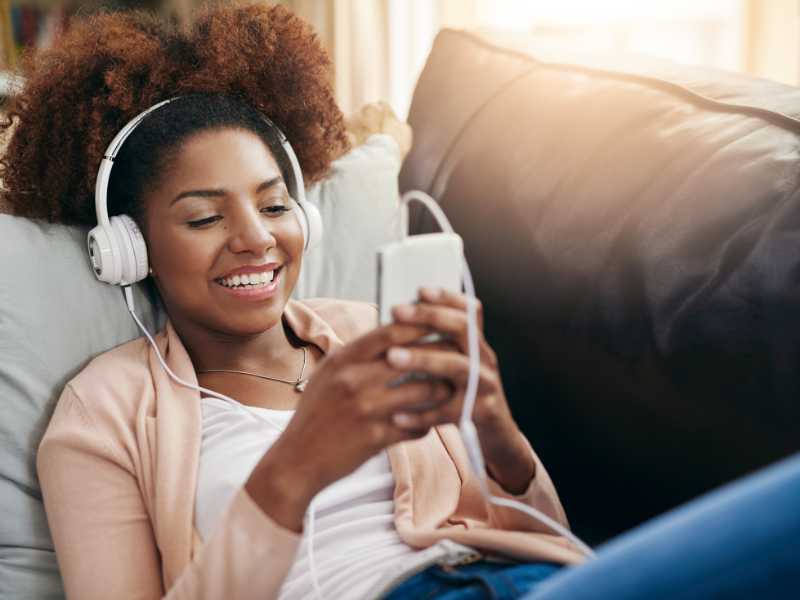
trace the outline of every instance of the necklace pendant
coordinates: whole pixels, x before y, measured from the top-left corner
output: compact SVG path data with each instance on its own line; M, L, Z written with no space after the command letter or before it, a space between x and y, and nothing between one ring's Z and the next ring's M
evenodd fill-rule
M308 382L308 379L304 379L299 381L294 385L295 390L298 392L302 393L305 389L306 386Z

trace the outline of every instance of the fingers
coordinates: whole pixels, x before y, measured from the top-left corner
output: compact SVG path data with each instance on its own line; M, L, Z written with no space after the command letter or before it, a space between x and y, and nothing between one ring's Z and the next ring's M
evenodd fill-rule
M425 302L445 306L466 312L470 298L464 294L454 292L440 288L420 288L420 298ZM476 308L476 312L479 330L483 330L483 307L481 301L475 298Z
M400 385L385 394L376 407L380 415L388 417L397 412L419 412L429 410L438 409L458 399L455 393L456 389L449 381L438 379L433 379L425 381L415 381Z
M333 372L326 383L327 394L332 397L337 397L343 399L353 399L357 397L364 397L373 398L377 395L383 394L385 389L389 387L392 380L398 378L402 373L388 365L385 360L378 360L348 365ZM314 373L314 377L318 377L318 373Z
M434 403L427 407L422 404L412 405L411 409L402 410L399 406L398 410L390 415L392 423L395 427L408 432L412 435L424 434L433 426L449 423L457 423L461 417L463 402L463 390L451 386L444 393L449 394L448 400L442 402Z
M407 382L394 388L385 388L379 393L362 394L354 407L360 417L361 428L376 448L384 448L398 442L419 438L427 434L428 428L403 427L394 421L394 416L400 414L413 414L430 411L437 412L446 410L448 414L458 414L458 408L461 404L454 392L455 388L448 382L440 380ZM455 405L457 409L446 409L451 404Z
M391 366L383 359L361 364L351 365L335 373L326 383L326 393L331 397L339 398L353 408L342 407L342 410L353 410L357 418L370 419L376 416L383 418L398 410L423 410L431 408L449 400L453 395L454 387L450 381L442 378L434 378L426 374L400 371Z
M392 423L397 427L403 430L414 432L427 431L432 427L443 424L457 422L461 414L453 409L445 408L443 409L434 409L418 412L403 412L397 413L392 416Z
M432 330L450 335L462 353L468 354L468 339L467 316L464 310L443 305L437 305L424 302L419 304L398 306L393 308L393 316L396 322L408 325L416 324L428 327ZM478 335L479 349L481 361L493 367L497 367L497 360L495 354L486 341L479 328Z
M385 415L384 420L389 426L390 436L395 436L392 440L399 441L420 438L427 434L432 426L447 423L457 423L460 417L463 397L452 385L446 385L440 382L433 389L432 394L426 402L407 403L399 402L393 406L394 410Z
M465 312L454 308L424 303L409 305L400 305L393 307L393 316L398 323L425 325L436 331L453 335L461 335L466 333L467 318Z
M380 326L351 341L330 356L332 362L339 368L344 364L369 361L379 357L391 346L411 343L431 333L430 328L424 325L411 323L401 324L392 323L387 325Z
M391 347L387 353L387 361L389 365L402 372L420 371L449 380L458 387L466 386L469 370L469 358L463 354L438 350L433 350L422 347L413 348L403 347ZM481 364L479 368L478 394L492 394L497 393L500 387L499 377L495 370Z

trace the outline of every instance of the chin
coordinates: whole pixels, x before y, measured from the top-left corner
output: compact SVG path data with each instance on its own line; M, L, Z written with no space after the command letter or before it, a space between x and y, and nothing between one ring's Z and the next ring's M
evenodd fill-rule
M244 310L236 314L234 318L230 313L223 315L218 321L220 330L233 335L244 336L250 336L259 334L281 324L281 319L286 302L281 303L272 303L268 306L253 307L249 310Z

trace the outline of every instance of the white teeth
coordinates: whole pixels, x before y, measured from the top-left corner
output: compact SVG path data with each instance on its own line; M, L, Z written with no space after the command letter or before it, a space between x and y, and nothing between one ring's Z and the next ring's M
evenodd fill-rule
M218 280L223 286L231 288L239 286L261 287L273 281L274 281L276 270L256 273L237 275Z

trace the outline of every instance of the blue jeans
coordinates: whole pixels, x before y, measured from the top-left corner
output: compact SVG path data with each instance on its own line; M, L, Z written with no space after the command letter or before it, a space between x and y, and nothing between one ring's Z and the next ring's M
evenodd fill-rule
M632 530L597 549L598 557L580 566L561 570L549 564L535 564L504 566L481 562L456 569L466 577L452 578L444 586L439 567L428 569L405 582L390 594L391 600L406 598L470 599L475 598L518 598L524 596L526 600L656 600L745 599L800 600L800 453L755 474L721 488ZM466 581L482 573L484 581Z
M520 598L533 589L540 582L560 569L558 565L547 563L519 564L510 564L481 561L475 563L453 568L434 566L412 577L393 590L385 599L390 600L410 599L417 600L480 600L484 599L501 600L512 600Z
M800 454L796 454L755 474L721 488L667 513L597 548L598 558L576 568L566 569L543 584L525 600L660 599L680 600L720 598L780 600L800 598Z

